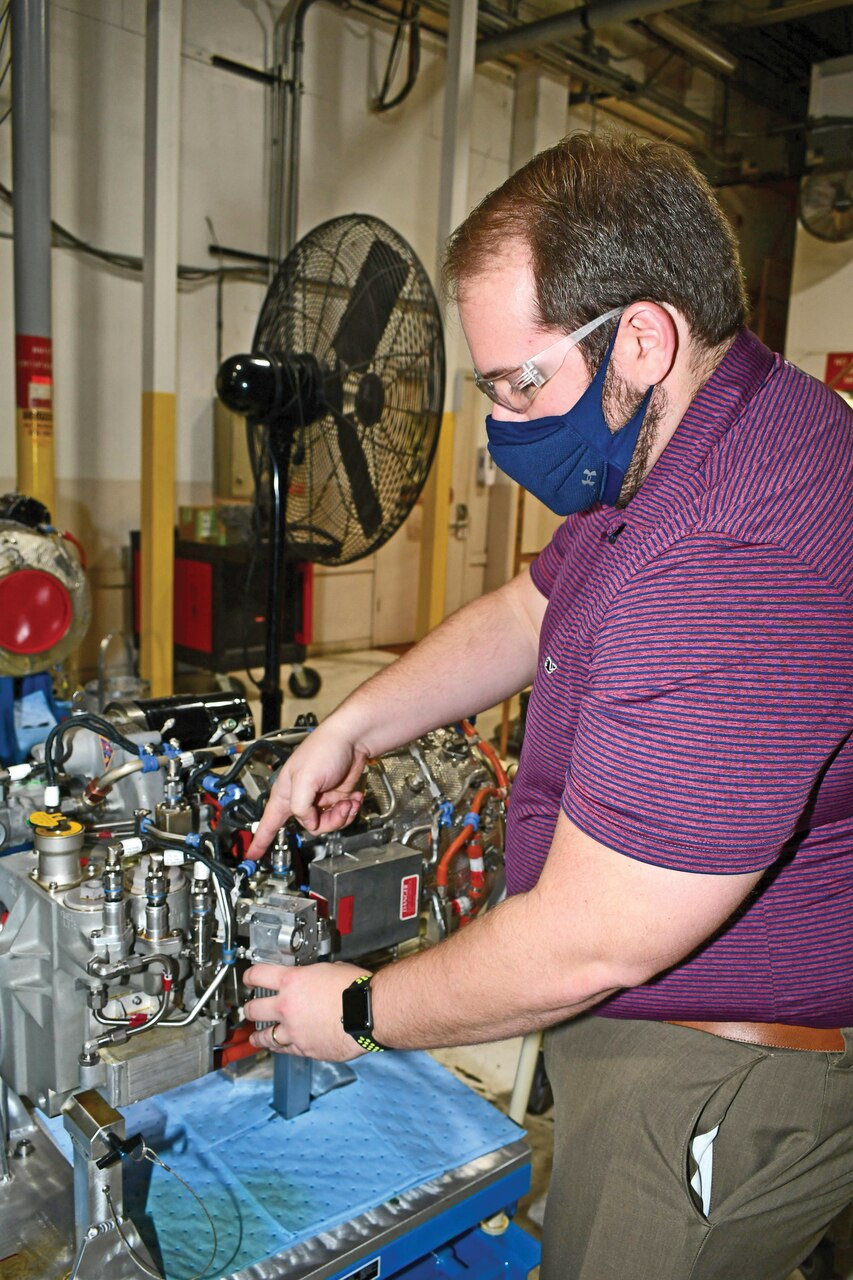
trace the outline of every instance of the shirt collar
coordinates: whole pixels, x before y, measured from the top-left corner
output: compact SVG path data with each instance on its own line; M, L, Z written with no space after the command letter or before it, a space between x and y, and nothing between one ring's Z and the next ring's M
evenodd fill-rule
M750 330L743 328L718 367L693 399L658 461L626 509L631 516L657 509L661 501L669 505L693 487L691 481L698 481L698 472L705 459L739 418L773 370L777 358Z

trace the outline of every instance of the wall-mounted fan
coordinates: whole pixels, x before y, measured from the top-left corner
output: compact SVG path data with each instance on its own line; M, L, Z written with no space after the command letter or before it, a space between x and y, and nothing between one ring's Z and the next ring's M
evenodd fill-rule
M837 169L816 171L806 176L801 183L799 206L799 215L805 229L811 234L825 241L840 242L853 238L853 169L845 167Z
M440 430L445 370L442 325L436 297L425 270L407 242L380 219L367 215L346 215L321 224L302 239L281 264L264 301L249 354L230 357L219 369L216 391L229 409L246 416L258 482L267 493L266 537L270 543L264 678L260 683L263 733L279 727L281 714L280 667L281 596L285 556L330 565L346 564L373 553L391 537L412 509L426 481Z

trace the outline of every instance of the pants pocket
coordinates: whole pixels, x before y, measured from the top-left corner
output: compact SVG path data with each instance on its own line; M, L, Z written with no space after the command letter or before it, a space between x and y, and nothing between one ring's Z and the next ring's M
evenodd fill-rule
M758 1054L749 1061L742 1064L714 1088L695 1114L685 1140L682 1163L684 1180L684 1189L694 1214L705 1223L711 1222L716 1201L714 1196L718 1141L724 1131L728 1139L727 1119L739 1095L755 1069L762 1060L762 1055Z

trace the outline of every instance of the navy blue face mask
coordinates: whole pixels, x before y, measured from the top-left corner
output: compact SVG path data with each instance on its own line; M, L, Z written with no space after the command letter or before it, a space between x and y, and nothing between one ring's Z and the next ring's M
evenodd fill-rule
M563 414L522 421L501 421L487 415L486 423L489 451L497 466L556 514L565 515L587 509L597 501L612 506L616 503L635 448L654 388L650 387L642 402L627 424L614 434L607 425L602 405L604 383L615 340L614 332L604 359L589 386L570 410Z

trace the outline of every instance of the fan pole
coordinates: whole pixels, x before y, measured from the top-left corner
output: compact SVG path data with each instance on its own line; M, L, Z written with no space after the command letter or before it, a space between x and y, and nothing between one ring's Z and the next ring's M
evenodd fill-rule
M285 508L292 434L289 429L272 423L268 429L268 442L271 510L265 648L265 670L260 686L261 718L261 733L266 734L281 728L283 698L281 687L281 628L285 558L286 514Z

